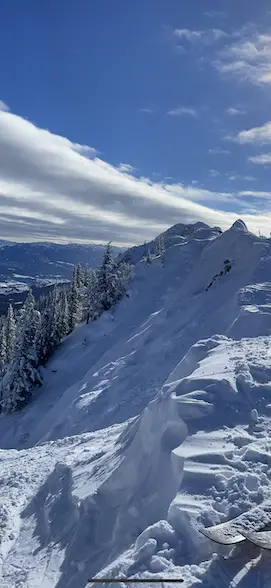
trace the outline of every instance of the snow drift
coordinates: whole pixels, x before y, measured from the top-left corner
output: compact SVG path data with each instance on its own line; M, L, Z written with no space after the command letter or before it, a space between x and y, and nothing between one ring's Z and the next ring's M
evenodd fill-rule
M113 315L106 313L97 322L80 327L64 342L45 370L45 385L37 394L32 404L18 414L0 418L1 510L0 578L3 588L85 588L88 578L96 574L124 577L138 574L151 578L162 576L183 577L185 588L238 585L251 588L256 585L255 573L266 574L264 561L252 567L258 552L243 552L237 557L222 558L228 551L211 543L198 532L200 526L223 521L266 499L269 493L271 430L271 384L270 293L271 245L269 240L251 235L242 221L238 221L225 233L201 225L166 248L163 266L158 256L149 267L142 262L136 264L129 296L120 303Z

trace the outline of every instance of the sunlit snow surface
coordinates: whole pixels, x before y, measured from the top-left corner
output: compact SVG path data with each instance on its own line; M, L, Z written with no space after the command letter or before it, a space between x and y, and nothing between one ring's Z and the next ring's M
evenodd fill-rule
M0 586L4 588L86 588L87 579L94 576L158 578L163 576L184 579L183 588L230 588L266 588L271 586L270 556L245 542L234 548L217 545L201 535L199 528L222 522L270 499L271 459L271 339L271 243L248 233L240 221L220 237L215 230L199 230L190 241L182 241L165 252L165 267L157 257L149 268L142 263L137 264L129 296L121 302L114 315L106 314L96 323L78 328L63 344L45 370L45 385L38 392L31 406L21 413L0 419ZM206 290L213 277L222 271L226 258L233 263L230 272L215 279L212 287Z

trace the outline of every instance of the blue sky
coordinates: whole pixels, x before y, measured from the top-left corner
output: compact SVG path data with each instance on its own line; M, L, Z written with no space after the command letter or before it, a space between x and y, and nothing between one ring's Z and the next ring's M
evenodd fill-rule
M268 1L153 0L130 2L126 0L71 0L38 2L34 0L4 0L1 6L0 39L1 80L0 95L0 231L2 237L29 240L46 239L62 241L113 241L127 244L149 239L174 222L200 220L227 227L240 215L251 229L269 234L271 223L271 121L271 7Z

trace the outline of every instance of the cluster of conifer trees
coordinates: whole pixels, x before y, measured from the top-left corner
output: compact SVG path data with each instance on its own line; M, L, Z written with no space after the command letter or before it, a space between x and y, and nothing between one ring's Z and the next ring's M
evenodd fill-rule
M42 385L42 371L41 366L45 364L67 334L72 332L79 323L92 321L99 317L104 311L112 310L116 304L126 292L131 276L131 264L124 262L117 263L113 258L110 242L106 248L102 264L100 268L96 270L84 268L79 265L74 267L71 285L56 285L48 295L42 297L36 302L30 289L26 301L16 313L10 304L6 316L2 317L0 329L0 410L5 413L9 413L21 409L30 401L34 387Z

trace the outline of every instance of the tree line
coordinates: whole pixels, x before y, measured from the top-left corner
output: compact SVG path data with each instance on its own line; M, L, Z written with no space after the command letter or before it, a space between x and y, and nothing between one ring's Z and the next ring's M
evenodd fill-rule
M102 264L98 270L84 268L79 264L74 267L72 278L70 285L56 285L47 296L42 296L37 302L30 289L22 307L16 312L10 304L6 316L0 318L0 411L7 414L23 408L31 399L35 387L41 386L43 382L41 366L45 365L65 336L71 333L77 325L83 322L88 323L97 319L105 311L113 310L118 301L124 296L131 278L131 265L123 261L118 263L114 260L110 243L106 247Z

